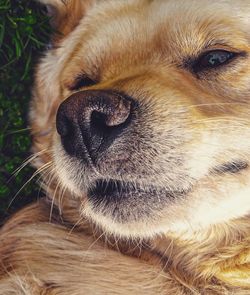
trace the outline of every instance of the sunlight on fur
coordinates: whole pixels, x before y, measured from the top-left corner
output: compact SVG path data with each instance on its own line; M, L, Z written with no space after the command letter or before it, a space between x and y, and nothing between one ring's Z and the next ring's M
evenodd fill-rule
M52 46L41 59L37 67L29 116L33 140L32 155L15 173L30 163L38 169L32 178L39 174L39 182L47 197L25 208L8 220L0 232L0 294L47 294L73 295L88 294L159 294L250 295L250 172L249 168L250 152L250 32L250 4L248 0L188 0L67 0L39 0L45 5L56 33L52 37Z

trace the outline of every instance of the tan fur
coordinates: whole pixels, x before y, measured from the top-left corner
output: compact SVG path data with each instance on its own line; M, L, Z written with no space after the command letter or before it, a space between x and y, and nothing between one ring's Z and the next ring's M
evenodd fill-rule
M0 233L0 295L21 294L25 295L48 294L169 294L184 295L189 294L250 295L250 171L248 167L237 173L223 173L214 169L228 162L240 160L249 165L250 155L250 122L249 118L250 80L250 36L249 32L250 16L250 5L248 0L221 0L217 1L201 0L139 0L77 1L41 0L45 4L52 6L53 24L59 32L53 39L54 48L47 52L37 68L30 115L33 139L34 165L43 175L43 187L48 197L20 211L3 226ZM163 200L161 195L150 201L150 214L121 222L112 217L112 208L106 211L101 207L97 210L87 196L88 177L87 169L81 177L83 167L65 153L55 129L56 112L61 102L72 94L70 88L81 73L86 74L99 83L89 88L99 90L112 89L124 92L136 99L144 109L137 135L132 134L126 141L136 140L125 148L131 150L128 158L122 144L113 157L103 159L103 164L108 173L105 177L134 182L142 186L152 183L158 188L167 187L170 191L181 190L186 191L185 197L163 203L158 207L152 206ZM245 53L236 60L222 68L204 73L198 77L185 68L185 59L199 56L203 52L217 49ZM118 204L129 212L139 204L144 205L139 198L134 202ZM123 165L119 170L116 166L119 159Z

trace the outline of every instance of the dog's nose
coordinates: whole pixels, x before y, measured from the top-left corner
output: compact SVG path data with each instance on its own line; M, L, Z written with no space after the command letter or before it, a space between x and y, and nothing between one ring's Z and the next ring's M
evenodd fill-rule
M57 131L61 137L62 145L68 154L80 158L85 158L89 155L94 162L99 154L106 150L128 125L130 121L131 107L132 102L130 98L126 97L122 94L106 90L101 91L93 90L88 90L75 93L65 100L59 107L57 114L56 123Z

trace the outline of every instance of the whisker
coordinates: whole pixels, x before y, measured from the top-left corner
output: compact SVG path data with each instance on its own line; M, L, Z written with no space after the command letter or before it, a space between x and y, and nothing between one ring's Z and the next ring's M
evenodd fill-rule
M59 197L58 206L60 214L61 216L62 212L62 204L65 193L67 189L68 188L64 185L61 190L61 195Z
M28 128L25 128L17 130L10 131L5 134L10 135L11 135L23 132L30 130L31 130L31 127L26 127Z
M49 188L54 180L55 178L55 176L56 172L55 174L56 169L54 166L49 173L48 177L49 176L48 181L47 178L42 179L42 186Z
M18 168L14 170L11 177L9 181L14 177L17 176L18 173L26 166L36 158L41 155L47 152L49 152L49 150L47 149L45 149L41 151L29 156Z
M67 235L68 238L71 234L72 234L74 229L80 224L81 224L81 223L84 219L84 217L80 217L79 219L73 226Z
M105 232L102 232L94 241L88 248L86 251L86 252L90 250L91 250L92 247L105 235Z
M54 203L58 188L59 188L60 182L58 181L53 194L52 199L51 205L50 209L49 222L51 222L53 213ZM55 174L54 177L55 178L56 178Z
M33 174L25 183L18 191L14 196L10 203L9 204L7 208L8 209L9 209L11 205L12 205L16 198L19 193L23 190L26 185L30 183L34 178L35 177L43 171L49 168L52 164L51 160L50 162L49 162L45 164L41 167L34 173Z
M39 195L47 180L48 177L50 181L53 176L53 171L54 169L49 170L48 168L49 171L42 172L37 180L37 182L40 186L40 188L38 194Z
M228 106L233 105L246 105L246 103L238 102L228 102L224 103L220 102L215 102L213 103L208 103L198 104L194 104L190 106L184 107L187 108L201 107L214 106L225 106L230 105Z

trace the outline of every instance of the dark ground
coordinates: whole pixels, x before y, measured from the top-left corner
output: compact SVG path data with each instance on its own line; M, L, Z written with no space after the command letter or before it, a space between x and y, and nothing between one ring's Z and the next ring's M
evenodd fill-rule
M30 0L0 0L0 223L9 215L29 202L37 198L42 194L39 190L35 178L28 184L22 187L32 175L34 171L28 166L22 169L18 174L13 176L13 172L18 168L29 155L31 141L28 128L27 115L33 71L38 59L49 40L50 30L48 24L48 19L45 15L41 6Z

